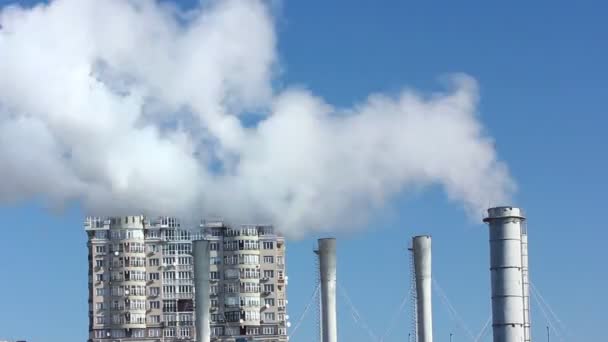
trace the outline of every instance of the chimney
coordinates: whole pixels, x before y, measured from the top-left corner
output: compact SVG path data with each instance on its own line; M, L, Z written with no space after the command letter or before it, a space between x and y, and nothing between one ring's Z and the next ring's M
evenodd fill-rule
M490 261L492 302L493 342L529 341L530 337L529 304L527 268L527 234L524 223L525 219L522 209L514 207L497 207L488 209L488 217L482 220L489 224L490 247Z
M210 313L210 283L209 279L210 269L210 256L209 241L205 240L197 240L193 242L194 277L195 295L195 316L196 342L210 342L210 321L209 317Z
M321 316L322 342L337 342L337 322L336 299L336 240L333 238L318 239L318 249L317 253L319 257L321 290Z
M421 236L416 236L412 238L412 249L414 260L414 265L417 306L417 334L418 338L417 342L433 342L432 319L432 291L431 287L432 283L431 266L431 237L427 235Z

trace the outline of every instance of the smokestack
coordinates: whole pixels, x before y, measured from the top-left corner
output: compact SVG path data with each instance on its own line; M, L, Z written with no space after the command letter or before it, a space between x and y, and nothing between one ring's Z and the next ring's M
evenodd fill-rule
M337 342L337 322L336 299L336 240L333 238L318 239L318 249L317 253L319 256L321 291L321 320L322 342Z
M417 309L417 334L418 338L417 342L433 342L432 323L432 310L431 287L431 237L426 234L421 236L416 236L412 238L412 249L414 260L414 267L416 287Z
M210 306L210 286L209 282L210 264L210 258L209 241L205 240L197 240L193 242L194 275L195 297L195 314L196 336L196 342L210 342L210 322L209 318Z
M492 298L493 342L508 342L529 341L529 305L528 296L523 294L527 289L527 268L527 237L524 226L525 218L521 209L513 207L498 207L488 209L488 217L483 220L489 224L490 246L490 255Z

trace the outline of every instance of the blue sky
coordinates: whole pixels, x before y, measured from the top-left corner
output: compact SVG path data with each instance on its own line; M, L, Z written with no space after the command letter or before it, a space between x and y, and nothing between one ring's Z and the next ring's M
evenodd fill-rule
M303 84L336 105L345 106L361 101L371 92L395 92L405 86L428 92L442 89L438 81L445 73L464 72L479 80L481 92L480 116L489 134L495 138L499 156L507 162L519 188L515 203L527 210L529 221L531 279L573 337L566 341L604 341L605 308L608 304L608 274L606 270L608 231L602 217L608 189L606 147L606 97L608 89L607 5L598 1L567 4L516 1L501 4L478 1L442 3L394 1L309 1L284 1L278 24L281 62L285 72L281 82ZM487 231L480 221L467 217L459 205L449 202L439 188L401 196L375 215L366 229L351 235L339 235L339 282L374 332L382 336L409 287L409 268L406 248L410 235L430 232L434 238L434 274L464 322L476 333L488 319L490 306ZM87 275L86 240L82 227L83 214L77 202L60 212L51 212L33 200L0 207L0 214L4 217L0 251L0 338L18 338L42 342L75 342L87 339ZM289 310L294 323L308 301L315 285L313 249L317 236L288 244ZM467 341L465 333L436 295L434 299L436 339L446 340L452 331L458 341ZM344 300L339 300L339 333L341 341L371 341L364 330L355 323ZM314 315L310 312L292 341L312 341L316 336ZM387 341L405 340L410 326L409 309L399 319ZM533 337L544 338L546 319L533 302Z

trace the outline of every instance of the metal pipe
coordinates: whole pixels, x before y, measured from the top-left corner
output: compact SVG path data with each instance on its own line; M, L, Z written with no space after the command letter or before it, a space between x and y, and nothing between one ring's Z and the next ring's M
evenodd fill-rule
M433 342L432 321L432 298L431 287L432 283L431 266L431 237L427 235L413 237L412 244L416 285L417 311L417 328L418 342Z
M195 308L196 342L210 342L210 321L209 317L210 313L210 256L209 241L205 240L197 240L193 242L194 279L195 293Z
M337 342L337 322L336 299L336 240L333 238L318 239L319 268L321 287L321 314L322 322L321 326L322 334L322 342Z
M522 260L522 223L525 219L521 210L513 207L497 207L488 209L488 217L483 220L489 224L490 246L490 259L492 304L493 342L515 342L524 341L524 306Z

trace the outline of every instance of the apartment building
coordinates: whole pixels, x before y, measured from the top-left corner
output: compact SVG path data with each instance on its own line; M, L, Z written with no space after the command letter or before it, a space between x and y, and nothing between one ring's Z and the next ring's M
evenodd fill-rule
M211 341L257 341L280 342L287 341L287 298L286 294L287 278L285 274L285 240L276 234L272 226L244 225L233 228L225 226L222 222L204 224L205 239L210 240L211 259L210 272L211 284L210 288L211 298Z
M207 239L211 241L211 271L210 275L211 305L210 315L212 340L217 341L287 341L286 304L285 248L284 239L275 233L272 226L244 225L233 228L219 222L203 223L194 230L184 228L176 218L162 217L151 220L143 216L127 216L106 218L90 217L85 220L85 230L88 235L89 261L89 342L126 341L194 341L194 290L192 270L192 240Z

